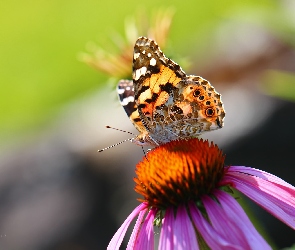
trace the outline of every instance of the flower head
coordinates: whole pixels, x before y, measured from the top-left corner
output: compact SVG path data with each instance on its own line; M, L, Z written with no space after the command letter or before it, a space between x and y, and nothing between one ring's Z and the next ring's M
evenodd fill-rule
M208 141L190 140L183 143L177 141L173 141L158 148L148 154L148 160L145 159L137 165L136 170L137 178L135 178L136 186L134 190L145 197L142 201L146 201L150 206L162 208L166 208L172 206L176 206L187 203L189 201L196 201L200 199L201 195L211 193L223 176L224 161L225 157L216 145L209 145Z
M112 239L108 247L109 250L119 249L124 236L131 221L138 215L138 218L126 249L154 249L154 226L160 227L159 249L270 249L270 247L256 230L239 204L226 190L237 189L295 230L295 188L274 175L253 168L237 166L225 167L224 162L225 157L216 145L210 144L206 141L193 139L186 141L172 141L153 150L136 166L135 190L143 196L142 202L127 218Z

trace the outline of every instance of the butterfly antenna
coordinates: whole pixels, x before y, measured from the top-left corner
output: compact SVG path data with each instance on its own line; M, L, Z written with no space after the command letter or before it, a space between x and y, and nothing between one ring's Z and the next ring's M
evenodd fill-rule
M120 142L113 145L107 147L103 149L98 150L97 152L102 152L103 151L111 148L121 144L127 141L131 141L133 139L127 139L125 140Z
M115 128L107 125L106 128L110 128L118 131L124 132L129 134L137 136L133 133L128 131L127 131Z
M127 139L118 143L115 144L107 147L103 149L98 150L97 152L101 152L103 151L111 148L121 144L127 141L132 141L133 138L129 139ZM106 128L110 128L118 131L130 134L136 136L136 135L131 132L115 128L107 125Z

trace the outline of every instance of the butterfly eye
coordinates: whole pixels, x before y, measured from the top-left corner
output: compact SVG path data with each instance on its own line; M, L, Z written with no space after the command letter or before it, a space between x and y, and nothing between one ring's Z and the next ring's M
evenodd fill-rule
M195 90L193 94L194 97L198 97L201 93L200 90Z
M215 112L213 108L207 108L205 111L206 116L211 117L213 116Z

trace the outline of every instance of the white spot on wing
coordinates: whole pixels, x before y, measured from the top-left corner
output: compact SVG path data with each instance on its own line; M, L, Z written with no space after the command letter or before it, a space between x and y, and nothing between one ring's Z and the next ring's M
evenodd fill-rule
M142 54L145 54L146 53L144 49L142 52Z
M142 67L142 68L136 70L134 76L133 76L135 80L137 80L142 76L146 74L147 70L147 68L146 67Z
M117 93L119 94L123 94L125 91L125 89L123 89L117 88Z
M136 60L140 55L140 53L134 53L134 60Z
M151 66L155 66L156 64L156 60L153 58L151 58L150 63Z
M124 106L128 105L130 102L134 102L134 96L130 96L125 98L121 101L121 105Z
M151 57L151 53L147 53L149 54L146 56Z

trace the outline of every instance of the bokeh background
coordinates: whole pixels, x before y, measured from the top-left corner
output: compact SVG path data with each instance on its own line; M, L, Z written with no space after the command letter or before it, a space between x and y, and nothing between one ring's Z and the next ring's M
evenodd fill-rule
M187 73L201 76L209 80L222 96L226 111L225 128L202 136L219 144L227 155L226 163L230 165L244 165L264 170L274 174L294 185L295 181L295 74L295 2L291 0L274 1L258 0L239 1L235 0L189 1L119 1L35 0L21 1L12 0L0 2L0 249L8 250L45 249L72 250L104 249L117 229L136 205L138 196L133 190L134 165L144 156L141 148L128 142L100 153L96 151L130 137L128 134L105 128L105 124L137 133L117 100L115 87L120 75L115 73L111 76L89 65L92 58L96 58L100 64L108 63L100 50L120 54L120 49L112 44L133 42L126 39L136 35L147 35L131 28L133 24L143 21L157 28L156 13L169 11L172 22L169 34L166 38L164 53L179 63ZM276 250L295 244L295 232L242 196L242 202L259 229ZM125 61L116 60L121 64Z

